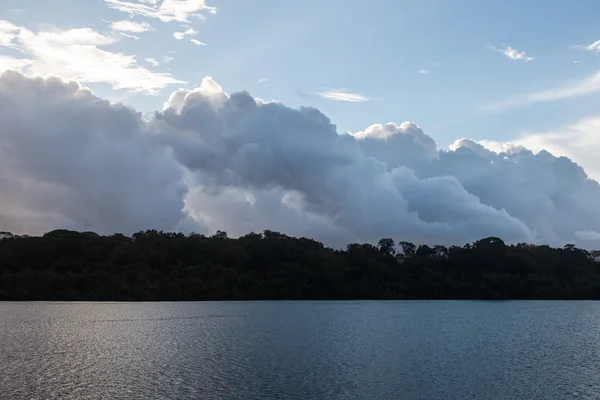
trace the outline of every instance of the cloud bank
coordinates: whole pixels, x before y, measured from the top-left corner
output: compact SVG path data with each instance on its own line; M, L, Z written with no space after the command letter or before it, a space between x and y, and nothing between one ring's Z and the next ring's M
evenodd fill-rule
M315 108L291 109L280 103L260 101L246 92L227 94L215 81L206 77L199 88L173 92L162 110L145 120L133 109L101 100L79 85L54 78L34 80L12 71L0 76L0 202L0 229L21 233L37 233L60 227L127 233L146 228L194 230L206 233L225 228L232 236L267 229L314 237L336 247L350 241L372 241L385 236L422 243L461 244L487 236L498 236L512 242L595 245L600 229L600 186L569 158L556 157L545 151L535 154L521 146L503 146L497 153L469 139L459 139L449 151L439 150L433 140L415 123L374 125L354 134L339 134L329 119Z
M38 233L59 227L106 232L130 232L143 228L174 228L184 216L182 196L186 189L182 182L181 167L170 157L168 149L155 143L139 113L122 105L115 105L96 97L89 91L72 82L65 82L57 78L31 79L15 72L6 72L0 78L0 196L0 230L28 233Z

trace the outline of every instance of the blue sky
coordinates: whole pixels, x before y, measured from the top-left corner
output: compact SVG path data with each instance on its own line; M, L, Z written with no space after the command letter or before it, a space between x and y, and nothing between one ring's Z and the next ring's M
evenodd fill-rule
M460 137L498 141L512 140L527 132L547 132L597 113L599 97L593 88L586 94L550 96L553 100L526 102L523 98L540 92L568 90L594 75L600 68L600 53L582 48L600 39L600 28L597 23L600 2L590 0L566 1L383 1L333 0L277 1L207 0L206 5L217 10L199 9L204 18L188 17L189 22L169 21L113 9L108 1L70 0L47 2L24 0L3 0L0 18L35 33L48 31L87 28L106 36L114 34L109 23L124 20L149 24L152 30L145 32L121 32L137 36L138 40L121 35L109 44L99 46L105 51L135 56L135 63L153 73L166 73L174 80L187 82L166 85L153 94L132 93L128 88L115 90L114 83L80 81L103 97L122 101L144 111L160 109L170 93L180 87L190 88L199 85L204 76L211 76L228 92L247 90L254 96L267 100L274 99L292 107L313 105L331 118L341 132L362 130L374 123L415 121L444 148ZM337 89L360 95L355 102L332 100L318 94ZM26 51L0 46L0 56L33 58ZM178 41L173 34L190 28L197 32ZM513 60L502 52L514 48ZM189 39L197 40L207 45L194 45ZM149 58L155 59L159 64L151 65ZM129 4L142 4L133 0Z

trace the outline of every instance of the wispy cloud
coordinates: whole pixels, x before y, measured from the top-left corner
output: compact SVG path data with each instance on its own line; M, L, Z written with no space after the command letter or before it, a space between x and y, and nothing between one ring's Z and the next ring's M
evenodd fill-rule
M190 39L190 42L198 46L206 46L207 44L196 39Z
M527 62L534 60L536 58L527 55L525 51L520 51L515 49L510 46L503 48L498 48L494 46L488 46L486 47L494 51L503 54L507 58L513 60L521 60Z
M590 44L579 45L573 46L573 48L592 52L600 52L600 40Z
M141 38L138 36L127 34L123 32L119 32L119 34L125 37L130 38L135 40L139 40Z
M168 63L174 60L174 58L170 56L164 56L160 61L153 57L146 58L145 61L147 62L154 67L157 67L161 65L162 64Z
M56 75L86 83L107 83L115 90L123 89L131 92L155 94L169 85L184 83L167 73L156 73L139 65L134 55L108 51L103 48L118 41L120 36L103 34L89 28L62 30L55 29L46 31L34 32L6 21L0 21L0 46L16 48L26 57L3 57L2 67L18 68L23 72L31 72L43 75Z
M363 102L370 101L370 99L361 94L357 93L350 92L349 90L343 88L341 89L331 89L321 92L316 93L324 98L332 100L350 102Z
M431 66L419 68L417 72L420 74L429 74L435 69L439 68L442 64L441 62L434 62L430 65Z
M190 27L184 31L176 32L173 33L174 38L178 40L182 40L183 39L187 36L193 36L197 34L199 32L195 30L194 29Z
M152 30L152 26L149 23L145 22L138 23L130 20L120 20L122 21L111 22L110 28L115 31L135 33L140 33Z
M145 59L148 63L154 67L158 67L160 64L160 62L155 59L156 58L150 57Z
M189 17L205 18L200 12L216 13L216 8L206 5L206 0L163 0L159 7L157 0L141 0L137 2L133 2L117 0L104 0L108 7L114 9L133 15L137 15L149 18L157 18L164 22L176 21L189 23Z
M573 64L577 64L581 62L580 60L577 60L573 61Z
M18 49L19 45L15 42L18 37L20 32L20 27L8 21L0 20L0 47L5 47L9 48Z
M258 80L258 81L256 82L260 84L265 83L269 81L269 78L262 78Z
M600 72L597 72L592 75L579 81L575 81L563 86L556 87L551 89L539 91L512 97L486 105L484 109L489 112L500 112L512 108L528 106L536 103L547 102L577 97L600 91Z
M515 140L514 143L523 146L534 151L546 150L557 156L565 156L570 158L584 167L589 176L600 182L600 158L596 155L600 154L600 140L598 140L598 132L600 132L600 115L584 118L568 125L556 128L548 132L529 133L525 133Z
M307 93L301 90L296 90L295 93L297 96L298 97L302 99L309 99L313 97L314 96L310 93Z

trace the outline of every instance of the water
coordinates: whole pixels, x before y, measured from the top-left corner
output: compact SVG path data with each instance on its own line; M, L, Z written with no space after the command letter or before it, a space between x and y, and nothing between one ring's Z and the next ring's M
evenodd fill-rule
M600 399L600 302L366 302L218 302L196 303L0 303L0 399L374 399Z

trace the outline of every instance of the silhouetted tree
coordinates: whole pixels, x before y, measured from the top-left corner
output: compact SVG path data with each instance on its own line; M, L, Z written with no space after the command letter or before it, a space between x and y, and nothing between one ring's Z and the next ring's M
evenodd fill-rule
M489 237L461 246L417 245L404 241L398 242L402 252L397 253L392 238L382 238L376 245L352 243L344 250L335 250L309 238L296 238L274 231L247 234L237 239L229 238L226 232L220 231L211 236L145 230L128 237L121 234L102 236L89 232L54 230L40 237L19 236L0 231L0 300L210 300L233 299L600 299L600 250L588 251L569 244L561 248L526 244L508 245L499 238Z
M378 241L378 246L381 253L386 255L393 256L396 254L395 245L395 243L393 239L389 238L383 238Z

